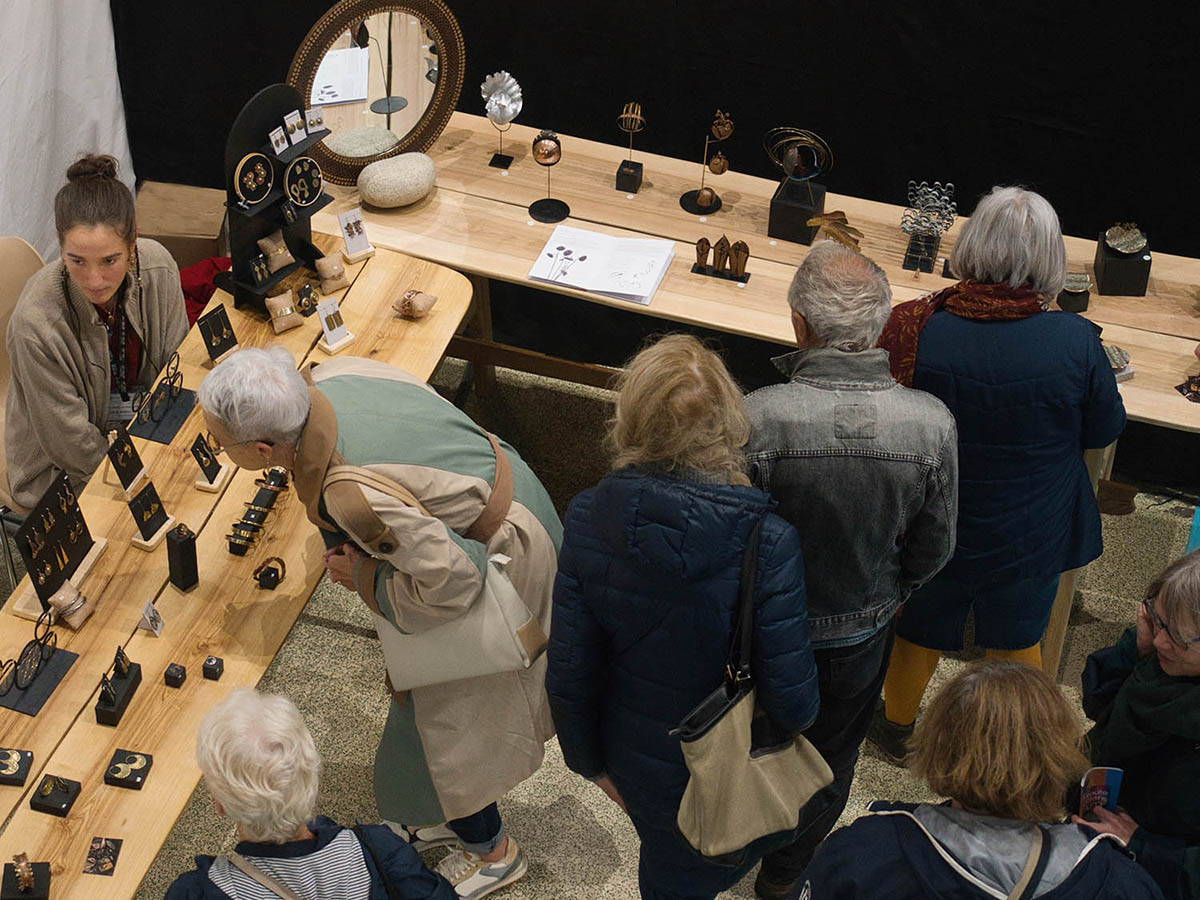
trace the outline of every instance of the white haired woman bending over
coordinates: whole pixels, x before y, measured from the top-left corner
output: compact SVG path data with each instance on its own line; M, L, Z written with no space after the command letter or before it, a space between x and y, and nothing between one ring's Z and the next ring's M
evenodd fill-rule
M166 894L168 900L214 900L274 898L312 900L337 896L343 900L451 900L456 896L449 883L426 868L412 847L384 826L358 826L348 830L315 813L321 762L311 735L295 705L287 697L263 694L241 687L209 712L198 729L196 758L219 815L228 817L236 824L239 843L231 856L197 856L197 868L178 877Z

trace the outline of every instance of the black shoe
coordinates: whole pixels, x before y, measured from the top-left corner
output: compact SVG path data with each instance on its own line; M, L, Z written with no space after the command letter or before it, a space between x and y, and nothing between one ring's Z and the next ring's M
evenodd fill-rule
M796 884L798 879L783 881L778 881L771 878L760 869L754 884L755 895L762 900L787 900Z
M907 744L914 731L914 725L901 726L890 721L885 717L883 701L878 701L867 734L867 739L877 747L888 761L899 767L905 767L908 750Z

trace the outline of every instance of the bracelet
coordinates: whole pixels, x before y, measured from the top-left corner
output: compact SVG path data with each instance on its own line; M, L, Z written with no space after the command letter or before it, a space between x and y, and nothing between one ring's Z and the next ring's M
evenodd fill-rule
M273 312L273 318L279 318L293 314L296 310L291 306L287 306Z
M271 564L277 563L280 571L279 580L284 580L286 573L286 566L282 558L278 557L270 557L262 562L252 573L252 577L256 577Z
M67 618L79 610L87 603L87 599L82 593L78 593L75 602L66 608L57 611L60 618Z
M33 890L34 885L34 879L32 866L26 853L18 853L13 858L13 863L17 878L18 884L18 889L22 892Z

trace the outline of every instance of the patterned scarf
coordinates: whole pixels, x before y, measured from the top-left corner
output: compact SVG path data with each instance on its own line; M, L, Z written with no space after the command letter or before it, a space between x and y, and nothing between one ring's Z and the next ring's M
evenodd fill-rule
M1015 289L1006 284L981 284L967 279L932 294L903 303L894 308L877 345L889 352L891 371L898 383L912 387L920 332L933 314L942 309L964 318L989 321L1018 320L1043 312L1042 297L1025 286Z

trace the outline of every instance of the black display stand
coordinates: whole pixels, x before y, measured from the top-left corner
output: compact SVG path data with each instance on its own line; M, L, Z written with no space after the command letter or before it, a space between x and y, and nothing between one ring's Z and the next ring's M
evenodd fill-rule
M1152 259L1149 247L1132 254L1124 254L1110 248L1105 241L1105 236L1102 232L1098 239L1094 265L1096 290L1101 295L1144 296L1147 289Z
M768 232L769 237L810 245L821 226L808 226L807 220L824 212L826 192L825 186L811 181L806 182L786 177L780 184L770 202Z
M33 876L33 889L23 891L20 889L15 867L13 863L4 863L2 882L0 882L0 900L48 900L50 895L51 871L50 862L30 862Z
M643 178L643 163L625 160L619 165L615 178L615 190L627 193L637 193L641 186Z
M328 129L312 130L306 139L276 155L270 144L269 133L282 124L287 113L307 107L297 90L285 84L275 84L263 89L247 102L233 123L227 140L224 166L227 189L228 227L232 269L216 276L215 285L233 295L235 308L250 306L266 313L265 300L272 288L301 266L313 267L314 261L325 255L312 244L310 217L334 199L325 192L309 206L295 206L296 222L288 224L279 205L285 196L283 185L285 167L331 133ZM262 152L272 161L274 186L265 199L253 205L242 205L233 189L234 172L240 160L250 152ZM249 263L260 254L256 241L281 229L287 247L296 261L271 274L265 281L256 284Z
M132 697L141 681L141 669L140 664L131 662L125 675L121 676L115 673L110 680L116 696L116 702L112 704L106 703L102 698L98 699L95 708L96 722L103 725L116 726L119 722L130 702Z
M934 273L935 262L940 246L940 235L934 234L912 234L909 239L902 264L902 268L910 271Z
M1090 291L1073 292L1062 290L1057 297L1057 304L1059 308L1065 311L1079 313L1086 311L1089 305L1090 295Z
M32 751L13 748L0 748L0 752L6 760L12 762L11 754L19 754L16 771L8 773L0 772L0 785L20 787L24 785L32 766L33 756Z
M543 198L532 203L528 208L529 216L539 222L550 224L564 221L570 214L570 208L565 202L554 198Z
M81 783L70 779L57 779L54 783L54 788L47 794L43 795L41 791L41 785L54 776L45 775L38 788L33 791L29 804L31 809L64 818L70 810L81 791ZM65 786L67 790L60 790L57 784L61 781Z
M717 271L713 265L706 265L702 266L694 263L690 271L694 274L699 274L745 284L751 278L749 271L741 276L733 275L729 270L721 271Z
M722 206L722 201L719 195L714 194L714 199L712 204L706 207L702 207L698 204L697 200L699 193L699 189L686 192L680 196L680 206L686 211L694 215L705 216L712 214L720 210Z

